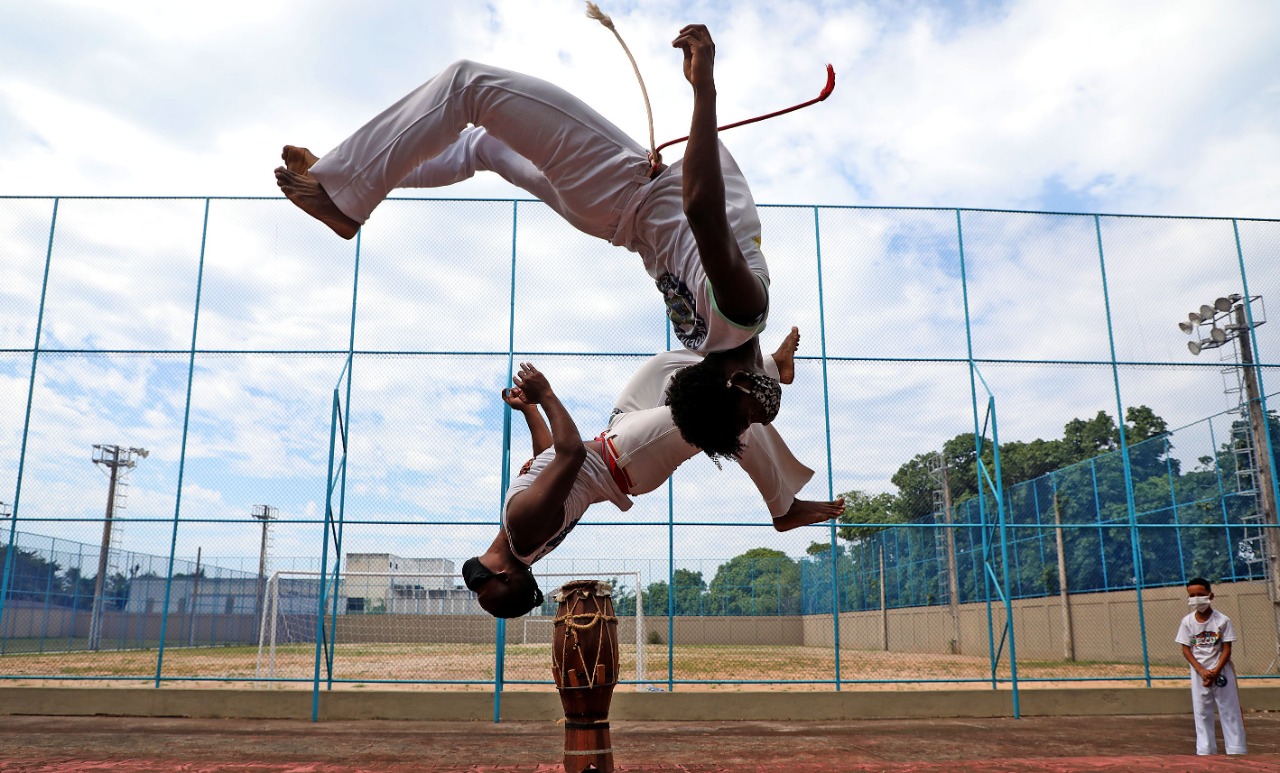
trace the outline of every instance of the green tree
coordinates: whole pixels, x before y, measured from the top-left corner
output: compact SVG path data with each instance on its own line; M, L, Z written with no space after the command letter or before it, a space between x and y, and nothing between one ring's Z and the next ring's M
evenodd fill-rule
M721 565L709 586L709 613L729 615L781 615L799 614L801 609L799 564L781 551L762 547L751 549Z
M676 588L675 599L675 615L697 615L702 613L702 601L707 589L702 573L683 569L676 569L673 574ZM669 606L667 581L650 582L645 592L644 602L647 615L667 615Z
M844 512L836 519L840 523L857 523L888 524L901 522L898 504L899 498L893 494L885 493L870 495L857 490L851 490L841 495L844 499L845 505ZM882 530L885 526L844 526L837 529L840 538L849 541L857 541L865 539Z
M47 559L37 551L30 551L15 547L12 553L14 557L12 568L8 564L9 550L0 549L0 578L7 572L11 599L25 599L43 602L50 588L55 585L54 580L60 569L58 564Z

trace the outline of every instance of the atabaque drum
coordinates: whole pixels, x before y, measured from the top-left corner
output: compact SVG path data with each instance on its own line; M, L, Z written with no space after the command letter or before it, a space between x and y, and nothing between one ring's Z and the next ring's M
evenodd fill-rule
M567 773L614 770L608 719L609 705L619 674L619 650L616 618L612 601L612 588L608 584L592 580L575 580L564 585L551 596L558 604L554 625L553 648L553 674L566 717L564 766Z

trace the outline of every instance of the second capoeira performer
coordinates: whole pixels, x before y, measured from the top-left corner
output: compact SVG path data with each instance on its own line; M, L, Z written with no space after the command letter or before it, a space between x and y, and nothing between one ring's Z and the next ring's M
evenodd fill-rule
M716 455L733 457L747 473L762 496L776 530L785 531L837 517L843 512L843 501L805 501L795 497L814 472L796 459L771 424L778 410L778 394L739 370L731 371L732 389L713 416L684 414L678 407L677 394L713 372L706 364L732 369L737 358L750 356L745 348L702 358L683 350L658 354L645 363L627 384L616 404L608 429L595 439L584 440L545 376L528 362L513 376L514 388L503 392L503 399L527 419L535 457L527 462L507 490L501 528L486 552L465 561L462 571L466 586L477 593L481 606L496 617L519 617L542 603L542 595L530 566L558 547L592 504L609 500L623 512L632 506L630 497L650 492L665 483L678 466L704 449L687 441L687 436L716 431L691 428L693 424L714 425L730 435ZM798 333L794 328L777 352L762 363L774 382L792 382ZM546 411L548 426L537 409Z
M533 77L465 60L456 62L374 118L320 159L303 147L284 146L285 166L276 169L277 184L292 202L345 238L353 238L377 206L397 187L444 187L484 170L493 171L546 203L577 229L639 254L663 297L677 338L685 348L701 353L730 350L750 341L766 326L769 273L760 246L761 223L746 179L718 138L713 40L704 25L684 27L672 45L683 50L683 68L694 94L691 130L683 157L667 167L586 104L556 86Z

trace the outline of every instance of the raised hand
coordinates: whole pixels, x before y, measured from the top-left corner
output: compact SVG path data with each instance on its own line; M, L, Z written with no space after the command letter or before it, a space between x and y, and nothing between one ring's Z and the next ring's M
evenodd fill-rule
M554 394L547 378L532 363L522 362L518 371L513 377L513 382L519 391L524 402L533 405L540 404L548 397Z
M503 401L514 410L522 412L533 409L535 406L526 400L523 390L519 388L514 387L501 390L501 396Z
M714 85L714 66L715 46L706 25L692 24L684 27L671 45L682 50L684 55L683 68L685 77L695 88Z

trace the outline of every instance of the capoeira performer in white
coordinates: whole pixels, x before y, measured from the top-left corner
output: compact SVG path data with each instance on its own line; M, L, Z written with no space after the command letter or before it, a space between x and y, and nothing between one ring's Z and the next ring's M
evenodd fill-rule
M779 405L777 394L745 381L736 382L732 397L715 416L680 416L675 405L681 390L703 377L697 354L679 350L658 354L645 363L627 384L616 404L607 430L596 438L584 441L545 377L531 363L523 363L502 399L524 415L530 431L534 455L507 490L501 528L486 552L464 562L462 573L467 587L476 592L481 606L496 617L517 617L542 604L542 596L530 566L558 547L592 504L609 500L623 512L633 506L630 497L653 491L666 482L678 466L703 450L683 439L690 432L680 424L701 421L716 427L736 427L735 447L726 451L748 473L761 495L778 532L831 519L843 513L843 499L827 502L802 501L795 496L814 473L795 458L771 424ZM777 352L765 360L765 369L775 381L792 382L798 334L794 327ZM538 411L539 404L546 411L549 428Z
M704 25L688 25L672 43L683 51L683 69L695 95L690 130L683 158L667 167L579 99L540 79L468 61L457 62L400 100L320 159L302 147L284 146L284 166L274 171L281 191L296 205L344 238L353 238L378 205L397 187L441 187L483 170L493 171L542 200L578 229L639 254L663 296L675 334L685 348L706 358L691 367L670 401L670 414L682 441L713 456L738 456L741 436L750 422L764 421L770 402L775 413L780 386L767 372L757 335L765 326L769 304L767 267L760 246L760 220L744 176L717 137L714 44ZM514 501L529 504L566 497L588 452L571 450L581 445L571 422L547 385L550 402L542 402L537 385L532 398L546 409L559 453L537 477L543 482ZM807 523L838 516L842 507L800 508ZM725 407L743 405L735 395L750 394L745 413L725 418ZM495 583L480 599L496 596ZM518 615L532 605L525 599Z
M464 60L455 63L374 118L322 158L301 147L286 145L283 154L286 165L275 170L278 186L291 201L344 238L352 239L376 208L396 187L444 187L484 170L494 172L545 202L577 229L639 254L664 298L676 336L685 348L701 353L731 350L749 341L765 327L768 307L768 270L760 246L760 221L749 186L717 135L713 40L704 25L689 25L672 44L684 52L684 72L694 90L693 122L683 158L664 166L627 135L570 93L537 78Z

